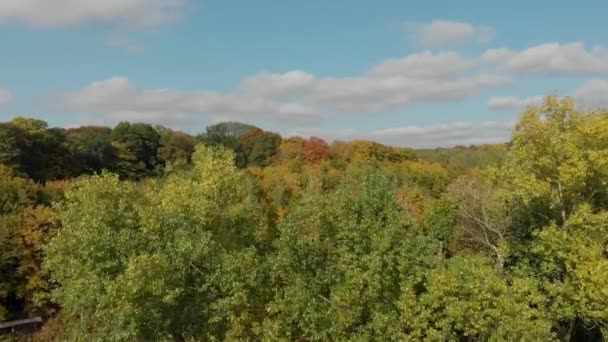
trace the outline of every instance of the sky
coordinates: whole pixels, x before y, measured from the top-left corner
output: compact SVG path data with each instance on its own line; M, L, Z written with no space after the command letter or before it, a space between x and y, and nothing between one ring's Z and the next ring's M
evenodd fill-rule
M582 109L608 108L608 25L606 0L560 1L398 0L312 0L304 1L254 0L0 0L0 122L19 116L42 118L51 126L112 125L124 121L160 124L192 133L201 133L207 125L221 121L241 121L286 135L317 136L329 140L369 139L392 145L418 147L432 147L504 142L509 139L514 124L525 106L536 104L549 94L573 97Z

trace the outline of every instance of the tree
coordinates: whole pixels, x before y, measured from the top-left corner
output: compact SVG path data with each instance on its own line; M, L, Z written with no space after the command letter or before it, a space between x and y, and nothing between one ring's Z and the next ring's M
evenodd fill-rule
M3 123L0 127L0 136L3 140L0 144L0 162L10 165L15 169L26 174L31 178L39 182L61 178L69 177L69 169L70 155L66 145L66 139L65 130L57 128L48 128L46 122L36 119L18 117L7 123Z
M14 170L4 165L0 164L0 216L5 215L19 213L23 208L36 202L38 188L32 181L18 176Z
M260 284L264 274L256 252L256 230L262 223L258 210L247 200L239 186L240 173L235 168L232 152L221 148L212 148L200 145L194 154L192 170L175 173L160 181L151 180L139 186L107 173L79 180L66 195L66 201L56 208L64 229L52 238L47 248L46 267L60 286L57 290L56 298L67 314L78 318L74 327L81 336L118 340L201 339L249 339L260 306L264 303L262 294L267 287Z
M449 175L449 171L444 167L439 164L422 161L407 161L402 164L401 170L407 182L412 183L426 189L429 193L437 198L443 193L444 193L450 180Z
M278 152L279 147L281 143L281 138L278 134L270 132L266 132L260 129L255 129L241 136L241 142L244 154L247 161L247 165L264 167L270 164L271 160Z
M242 136L258 128L255 126L237 122L222 122L208 126L204 135L199 138L208 145L219 145L233 149L238 145Z
M303 151L306 140L300 137L291 137L283 140L279 148L279 158L283 163L295 160L302 160L304 152Z
M222 146L233 150L235 154L236 167L243 168L247 166L247 161L242 146L241 138L246 134L258 128L254 126L237 122L221 122L207 127L205 133L196 138L201 142L202 142L210 146Z
M508 280L494 270L491 263L479 257L456 257L445 261L437 267L427 270L420 281L407 284L399 301L401 340L423 340L436 341L443 340L498 341L512 340L523 341L543 341L552 340L551 325L542 309L543 300L536 290L534 284L525 279L516 278Z
M541 281L539 287L548 299L547 309L557 326L556 330L562 340L592 339L595 334L595 339L601 339L598 335L608 336L608 291L605 285L608 280L608 259L605 254L608 243L608 212L594 213L589 205L581 205L569 217L564 228L552 224L541 231L530 249L527 260Z
M158 152L158 155L161 161L165 162L174 162L180 160L189 162L194 151L195 145L192 137L185 133L178 131L174 131L170 129L162 127L158 127L156 128L160 135L160 144Z
M448 186L447 196L456 207L457 229L455 233L455 238L460 245L478 251L482 251L494 259L497 271L502 272L508 254L511 223L511 216L507 209L502 206L498 197L500 193L486 180L478 177L462 176Z
M35 202L37 198L38 186L30 180L18 176L14 170L4 165L0 164L0 320L9 319L15 312L19 311L20 302L17 290L20 284L18 274L20 250L16 243L15 238L20 221L20 214L22 210Z
M140 123L131 124L127 122L121 122L113 129L111 137L113 145L117 152L118 161L115 167L117 172L123 177L131 179L138 179L155 173L162 166L159 160L157 153L159 147L160 135L151 125Z
M25 140L24 132L12 124L7 122L0 123L0 163L12 167L16 170L21 170L21 159L25 145L24 138Z
M107 127L86 126L67 130L67 144L73 158L72 165L74 175L79 175L84 173L89 174L99 172L104 169L112 169L116 160L116 152L112 144L112 129Z
M303 142L303 150L304 158L311 164L318 164L330 158L331 154L331 150L328 144L323 140L319 138L315 137L311 137L307 140Z
M0 218L0 320L3 321L9 319L15 299L14 291L15 285L15 275L17 262L16 259L17 253L13 242L14 230L14 216L2 215Z
M52 304L50 298L51 285L46 274L42 269L43 254L42 249L49 236L53 235L58 227L58 223L55 219L53 211L49 207L41 206L31 206L24 209L15 222L14 241L18 263L15 274L18 281L16 288L16 295L22 303L23 311L31 315L40 315L47 316L56 309Z
M336 190L327 196L308 194L299 206L295 207L279 225L280 236L277 241L277 253L272 259L273 286L278 289L268 308L268 317L264 323L263 340L330 340L371 339L386 340L395 339L398 328L396 302L400 295L400 283L402 279L415 275L417 269L432 262L426 249L428 245L396 201L394 184L391 180L374 171L366 170L351 170Z
M453 240L453 236L457 229L458 221L457 204L446 198L442 198L433 202L425 211L422 219L422 223L428 235L439 241L441 251L445 258L449 253L448 246L449 242Z
M608 208L608 112L581 113L575 110L573 100L547 97L541 107L530 107L523 115L514 132L512 145L508 152L504 165L500 168L497 177L513 190L508 200L512 203L519 203L522 211L521 234L529 234L536 229L553 221L562 227L579 203L588 203L597 208Z
M503 200L514 214L512 231L517 240L513 245L520 266L541 279L539 286L547 300L547 305L560 339L566 341L579 336L579 332L588 329L607 333L608 317L605 307L608 297L603 285L607 280L605 246L605 233L608 202L608 111L579 112L571 99L560 99L548 97L541 106L527 108L515 130L513 140L504 163L496 172L496 177L505 189Z

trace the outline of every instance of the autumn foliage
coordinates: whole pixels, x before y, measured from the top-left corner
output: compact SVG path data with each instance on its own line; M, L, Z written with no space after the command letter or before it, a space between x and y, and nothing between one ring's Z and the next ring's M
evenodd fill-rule
M249 125L233 122L214 124L197 136L139 123L121 123L116 128L86 127L67 130L49 127L41 120L19 118L0 126L0 321L41 315L47 324L28 340L132 340L373 341L600 341L608 337L608 233L608 111L580 112L570 99L547 97L541 106L526 108L508 144L416 150L361 140L328 143L319 138L286 137Z

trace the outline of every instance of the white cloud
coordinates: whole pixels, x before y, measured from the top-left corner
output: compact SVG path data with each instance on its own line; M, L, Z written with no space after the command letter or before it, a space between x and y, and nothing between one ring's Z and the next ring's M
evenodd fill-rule
M341 140L364 139L375 141L389 145L422 148L447 147L459 145L469 145L497 143L503 143L510 140L514 122L486 122L477 124L466 122L458 122L421 126L405 126L367 132L351 129L332 131L317 129L302 129L294 131L289 135L316 136L321 137L327 140Z
M128 53L135 54L144 53L145 49L144 45L128 37L124 36L113 36L108 38L105 42L107 46L116 48L121 49Z
M445 20L435 20L427 23L411 23L407 24L407 30L410 37L412 39L420 45L425 46L442 46L449 45L471 41L476 41L479 43L488 43L493 40L496 31L492 28L487 26L476 26L470 23Z
M380 112L403 107L413 103L453 101L465 99L488 88L497 87L511 83L511 77L479 72L474 68L478 63L455 52L433 53L427 51L400 58L387 60L373 67L365 74L361 76L338 78L322 78L300 71L272 74L264 73L242 81L242 88L247 93L258 96L267 96L277 99L292 99L298 102L336 112Z
M502 86L511 82L510 78L505 76L486 74L471 75L436 79L414 78L401 76L385 77L370 77L335 79L321 79L317 82L313 93L302 100L330 109L343 112L379 112L397 109L415 103L428 103L445 102L462 100L479 93L489 88Z
M587 75L592 75L600 73L604 74L608 73L608 49L601 47L596 47L588 49L581 43L576 42L567 44L553 43L547 43L528 48L520 51L514 51L504 48L487 50L481 57L484 62L497 65L505 69L516 73L525 74L538 74L549 75L556 74Z
M183 128L192 123L200 120L200 115L212 118L217 115L227 119L248 121L257 120L267 120L281 123L285 122L294 123L319 122L323 115L312 108L303 105L294 103L284 103L260 97L253 97L242 94L225 94L209 91L185 91L169 89L140 89L125 77L116 77L103 81L94 83L80 90L62 95L52 105L61 109L100 115L106 118L111 122L122 120L143 121L164 124Z
M586 82L571 94L569 95L575 102L579 109L588 110L592 110L608 108L608 80L593 79ZM498 97L492 97L488 102L488 108L496 110L508 109L515 110L521 110L530 105L537 106L542 104L543 96L537 96L524 98L520 98L509 96L502 96Z
M402 58L397 58L389 59L371 69L370 74L374 76L398 76L428 79L442 79L462 73L474 67L476 62L455 52L443 52L435 54L429 51L412 54Z
M4 106L9 104L12 100L12 95L10 91L9 90L0 88L0 106Z
M536 106L541 104L544 96L538 96L522 98L519 98L511 96L500 96L498 97L492 97L488 102L488 106L490 109L497 110L509 109L510 110L521 110L529 106Z
M129 27L152 27L172 21L179 17L179 13L185 5L187 0L0 0L0 21L17 22L36 27L60 28L71 27L86 24L117 24Z
M124 77L117 77L92 84L84 88L62 96L55 104L61 108L77 112L98 114L114 119L120 117L133 120L151 120L166 124L187 124L199 116L227 118L248 121L269 121L284 124L317 124L330 115L359 113L380 114L389 110L402 109L409 104L458 101L477 94L489 88L502 86L511 82L510 77L479 72L475 68L476 63L456 53L435 53L425 52L398 59L392 59L371 68L369 72L360 76L337 78L323 78L298 70L281 73L262 73L243 80L235 91L226 93L205 90L187 91L172 89L141 89Z
M573 96L576 102L581 106L588 109L608 108L608 80L599 80L591 80L582 85L578 90L574 92Z

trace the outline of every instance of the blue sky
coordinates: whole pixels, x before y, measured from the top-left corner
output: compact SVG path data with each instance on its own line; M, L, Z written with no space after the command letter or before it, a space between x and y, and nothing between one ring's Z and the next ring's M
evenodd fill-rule
M202 131L208 123L224 120L244 121L285 134L315 135L330 139L367 138L391 144L424 147L505 141L520 110L552 92L571 96L586 107L608 106L608 24L604 17L608 7L607 1L412 1L357 1L113 0L101 1L91 0L1 0L0 11L0 122L20 114L45 119L50 125L67 127L84 124L112 125L121 120L159 123L194 133Z

